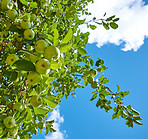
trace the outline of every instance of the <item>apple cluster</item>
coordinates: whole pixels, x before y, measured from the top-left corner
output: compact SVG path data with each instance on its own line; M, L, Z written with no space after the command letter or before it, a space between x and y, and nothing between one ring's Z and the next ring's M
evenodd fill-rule
M41 38L37 31L38 30L34 31L34 24L36 24L37 18L36 14L31 13L29 16L23 16L23 15L20 10L17 9L15 4L13 1L9 0L2 0L0 3L1 8L3 12L6 12L5 16L7 20L5 24L7 33L6 35L7 35L9 31L9 42L7 39L6 43L9 47L13 47L13 51L8 52L5 61L8 70L15 69L15 68L14 64L18 61L24 59L30 61L34 64L35 68L36 69L32 71L22 72L20 73L25 75L22 76L26 77L28 84L32 86L36 85L40 83L42 79L42 76L46 75L51 71L49 70L54 70L60 68L61 65L62 67L62 59L60 55L60 51L57 47L50 44L42 37ZM11 104L10 108L12 108L12 112L10 116L7 116L10 114L4 116L3 121L0 125L3 124L0 128L0 135L6 133L8 138L15 138L20 127L18 125L17 127L17 122L15 119L14 114L22 113L23 110L29 105L33 106L34 107L39 107L43 104L42 99L38 94L35 94L31 96L28 96L29 101L27 101L25 106L23 101L15 101ZM13 26L14 27L15 26L17 31L18 30L22 32L16 33L18 32L12 32L8 29ZM45 125L41 120L38 124L38 128L43 129ZM27 53L19 53L19 50L24 50L24 48L29 52ZM16 42L12 42L10 38L15 38ZM30 47L29 42L33 43L35 45ZM43 0L41 4L45 4ZM19 78L21 78L20 75Z

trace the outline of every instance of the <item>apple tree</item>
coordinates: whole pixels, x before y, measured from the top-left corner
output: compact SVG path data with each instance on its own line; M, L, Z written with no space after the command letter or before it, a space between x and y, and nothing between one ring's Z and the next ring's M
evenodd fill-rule
M108 112L112 109L114 112L111 119L122 117L126 122L129 127L133 127L133 123L141 125L143 124L138 121L141 120L140 113L133 109L130 105L126 106L123 102L124 97L129 94L129 91L121 91L119 85L117 85L117 92L114 92L106 85L110 80L102 74L106 69L103 60L99 58L95 61L92 60L90 55L86 52L86 46L88 42L89 32L82 33L79 28L80 25L85 24L93 30L96 28L96 24L103 25L106 30L111 28L115 29L118 28L117 21L120 19L113 16L106 18L98 20L94 17L91 21L80 20L80 15L88 15L92 14L88 12L87 6L89 2L93 2L93 0L23 0L0 0L0 137L4 139L9 138L20 139L27 139L32 138L32 134L36 134L41 133L43 128L46 127L46 135L50 132L57 132L53 128L54 119L50 121L46 118L60 102L63 97L67 99L70 94L75 98L76 88L84 88L89 84L93 89L91 101L96 100L96 106ZM99 78L95 77L99 74Z

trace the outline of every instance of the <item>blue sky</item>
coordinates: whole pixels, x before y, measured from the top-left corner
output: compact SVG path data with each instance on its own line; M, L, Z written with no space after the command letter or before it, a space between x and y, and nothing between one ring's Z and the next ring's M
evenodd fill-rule
M118 138L123 139L147 139L148 137L147 133L148 125L148 113L147 109L148 105L147 103L148 93L147 89L148 69L148 39L145 37L148 36L148 31L145 32L146 29L140 28L140 23L137 23L137 27L135 30L139 28L142 32L137 33L132 30L130 30L130 24L126 25L123 30L123 21L118 25L122 27L113 34L112 29L107 36L100 44L100 40L95 39L95 37L101 35L94 32L90 32L95 34L90 36L89 42L93 44L87 44L87 50L89 54L91 54L93 59L96 60L100 58L104 60L105 64L108 68L104 73L106 77L110 79L108 86L114 91L116 91L116 86L118 83L123 91L130 90L130 94L125 97L124 101L126 105L131 104L133 108L134 108L140 112L143 119L143 126L139 126L134 124L134 128L129 128L125 125L125 121L120 118L119 120L117 119L112 120L112 111L108 113L104 112L104 110L95 107L95 101L90 103L89 99L91 98L93 89L89 86L84 89L78 89L76 92L76 98L72 98L71 95L68 100L63 99L60 105L50 118L55 116L56 120L56 127L58 130L58 134L52 135L51 134L45 139L97 139L101 138L108 139ZM148 8L146 8L148 1L143 5L136 11L135 5L138 7L134 0L128 0L134 5L132 9L130 4L129 6L128 13L133 13L132 16L135 16L133 19L136 19L136 15L137 15L143 19L139 19L143 21L146 19L135 13L141 11L141 13L147 12L146 14L148 15ZM45 138L44 134L40 134L42 135L33 136L34 139L41 138ZM121 17L123 17L122 12L125 3L124 3L121 12L118 8ZM115 4L112 9L117 9ZM113 13L118 11L116 10L112 10ZM145 22L141 25L145 27ZM105 36L106 32L99 32L104 34ZM97 0L99 1L103 3L103 0ZM113 35L116 37L109 37ZM126 30L127 34L123 31ZM110 9L112 7L107 7ZM132 36L132 31L134 33ZM98 77L101 75L99 73ZM129 33L131 36L128 36ZM140 2L140 0L136 0ZM94 38L91 36L95 36Z

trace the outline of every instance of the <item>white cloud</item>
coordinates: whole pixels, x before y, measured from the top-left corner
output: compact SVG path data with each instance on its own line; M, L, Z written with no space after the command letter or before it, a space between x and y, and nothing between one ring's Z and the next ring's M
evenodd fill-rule
M49 120L55 120L55 124L54 122L53 127L56 131L57 132L54 132L49 135L45 136L45 139L63 139L67 137L69 135L66 134L66 130L62 131L60 131L60 124L64 122L64 118L60 115L60 111L58 106L57 108L53 110L53 111L48 119Z
M144 5L144 1L140 0L94 0L95 2L94 4L90 4L88 7L89 10L92 14L92 16L87 16L87 21L91 20L94 17L102 18L103 15L106 11L108 17L115 14L115 15L121 19L118 22L119 28L115 30L111 29L107 32L102 26L98 26L97 30L91 31L93 30L87 29L84 25L80 27L82 32L86 32L86 30L90 32L89 43L92 43L97 42L97 46L100 47L104 45L104 44L111 43L118 45L122 43L124 43L125 44L123 49L121 49L125 51L132 50L136 51L144 44L144 40L148 35L148 5Z

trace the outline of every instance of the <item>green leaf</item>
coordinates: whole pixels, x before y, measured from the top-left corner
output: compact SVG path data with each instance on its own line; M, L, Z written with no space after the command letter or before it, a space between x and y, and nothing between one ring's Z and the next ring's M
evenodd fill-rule
M69 45L62 46L59 48L60 52L66 52L70 50L72 46L72 44L67 44Z
M15 81L17 79L18 75L19 74L15 71L10 71L4 70L4 73L7 78L11 81Z
M91 101L97 98L98 94L97 96L97 92L96 94L95 92L90 100Z
M112 116L112 120L113 119L117 118L117 114L115 112Z
M89 27L93 30L94 30L98 27L94 25L93 25L89 25Z
M104 22L102 22L105 29L108 30L109 30L109 24Z
M144 125L142 123L137 120L133 119L133 123L134 122L139 125Z
M54 36L53 41L53 45L56 46L59 44L59 40L58 37L59 39L59 34L57 29L54 29Z
M32 113L30 108L28 106L26 110L27 111L27 115L24 122L26 123L30 123L32 119Z
M118 84L117 86L117 92L121 91L120 90L120 86Z
M58 102L54 96L50 96L46 97L43 97L44 101L52 108L55 108L58 104Z
M30 6L33 8L37 8L37 3L35 2L30 2Z
M104 66L101 67L96 69L98 72L104 72L106 69L106 67Z
M118 94L119 97L124 97L130 93L130 91L124 91L126 92L120 91Z
M73 33L72 29L70 28L68 32L60 44L60 45L65 44L66 44L71 40Z
M133 116L134 119L137 120L143 120L141 117L137 116Z
M114 15L110 17L105 20L106 21L110 21L116 16Z
M112 21L115 22L119 21L119 18L116 18Z
M50 111L46 108L37 107L33 107L34 109L34 111L36 115L41 114L45 115L48 111L49 112ZM52 110L51 109L51 111L52 111Z
M131 107L131 112L135 115L140 115L140 113L134 109L132 108Z
M11 25L9 29L10 32L16 32L20 34L22 33L22 30L17 27L17 25Z
M79 54L83 55L87 54L87 51L83 48L77 48Z
M111 22L110 25L113 29L117 29L118 28L118 24L114 23L116 22Z
M27 5L29 3L25 0L20 0L20 1L22 4Z
M12 65L16 67L17 67L18 70L29 71L35 71L36 70L35 66L31 61L23 60L19 60L17 61Z

